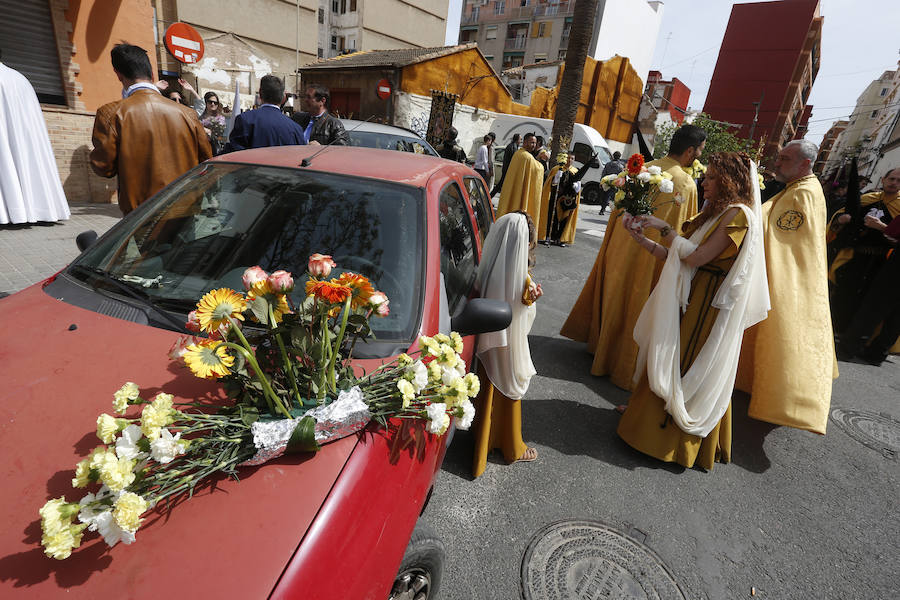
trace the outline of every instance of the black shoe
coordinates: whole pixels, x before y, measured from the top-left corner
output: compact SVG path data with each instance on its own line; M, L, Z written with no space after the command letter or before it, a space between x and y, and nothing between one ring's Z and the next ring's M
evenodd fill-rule
M546 239L542 240L539 240L538 243L545 246L549 247L551 245L551 241Z
M569 246L565 243L558 240L553 240L552 243L555 246L564 248Z
M869 364L875 366L881 366L881 365L887 357L887 355L876 354L872 352L866 352L860 353L859 358Z

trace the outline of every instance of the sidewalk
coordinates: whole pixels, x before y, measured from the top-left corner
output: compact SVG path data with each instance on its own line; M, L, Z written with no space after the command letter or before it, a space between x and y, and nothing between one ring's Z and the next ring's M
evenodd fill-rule
M117 204L70 204L71 216L69 220L50 223L0 225L0 297L20 290L58 272L79 254L74 238L82 232L92 229L101 235L122 218L121 212Z

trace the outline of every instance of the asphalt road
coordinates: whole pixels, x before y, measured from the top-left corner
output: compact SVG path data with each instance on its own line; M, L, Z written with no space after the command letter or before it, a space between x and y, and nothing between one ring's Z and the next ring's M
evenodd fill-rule
M534 534L550 523L572 519L598 521L625 533L652 549L688 599L900 599L900 522L896 503L900 497L900 457L882 447L864 445L831 420L825 437L748 419L746 396L734 397L733 464L717 464L711 472L668 465L632 450L614 434L619 415L613 410L628 394L589 372L591 358L583 345L561 337L558 333L592 266L606 219L597 217L597 207L583 207L575 245L566 249L539 247L535 276L545 290L529 340L536 372L523 406L525 440L539 450L537 461L506 466L498 452L491 456L485 474L471 480L472 435L457 431L424 517L437 529L448 550L441 599L519 599L523 557ZM840 363L841 377L834 383L832 408L875 414L884 421L879 436L900 439L900 356L879 368L857 363ZM649 597L599 593L584 598Z

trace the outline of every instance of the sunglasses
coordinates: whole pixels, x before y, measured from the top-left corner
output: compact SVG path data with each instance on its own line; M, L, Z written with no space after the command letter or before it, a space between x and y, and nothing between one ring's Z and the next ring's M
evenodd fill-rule
M214 100L207 100L206 102L207 104L218 105L219 103L218 101Z

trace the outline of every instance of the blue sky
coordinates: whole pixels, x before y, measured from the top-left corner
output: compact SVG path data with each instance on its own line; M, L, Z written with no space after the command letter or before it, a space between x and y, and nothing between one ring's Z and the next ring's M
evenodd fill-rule
M871 81L881 76L884 71L897 69L900 47L900 0L820 0L820 13L824 18L821 65L809 101L814 106L807 137L818 144L833 121L848 116L852 111L857 98ZM651 68L661 71L665 78L678 77L691 89L690 107L702 108L733 4L742 3L723 0L665 0L664 12ZM447 38L446 43L456 44L462 0L450 0ZM763 38L767 32L760 30L759 35Z

